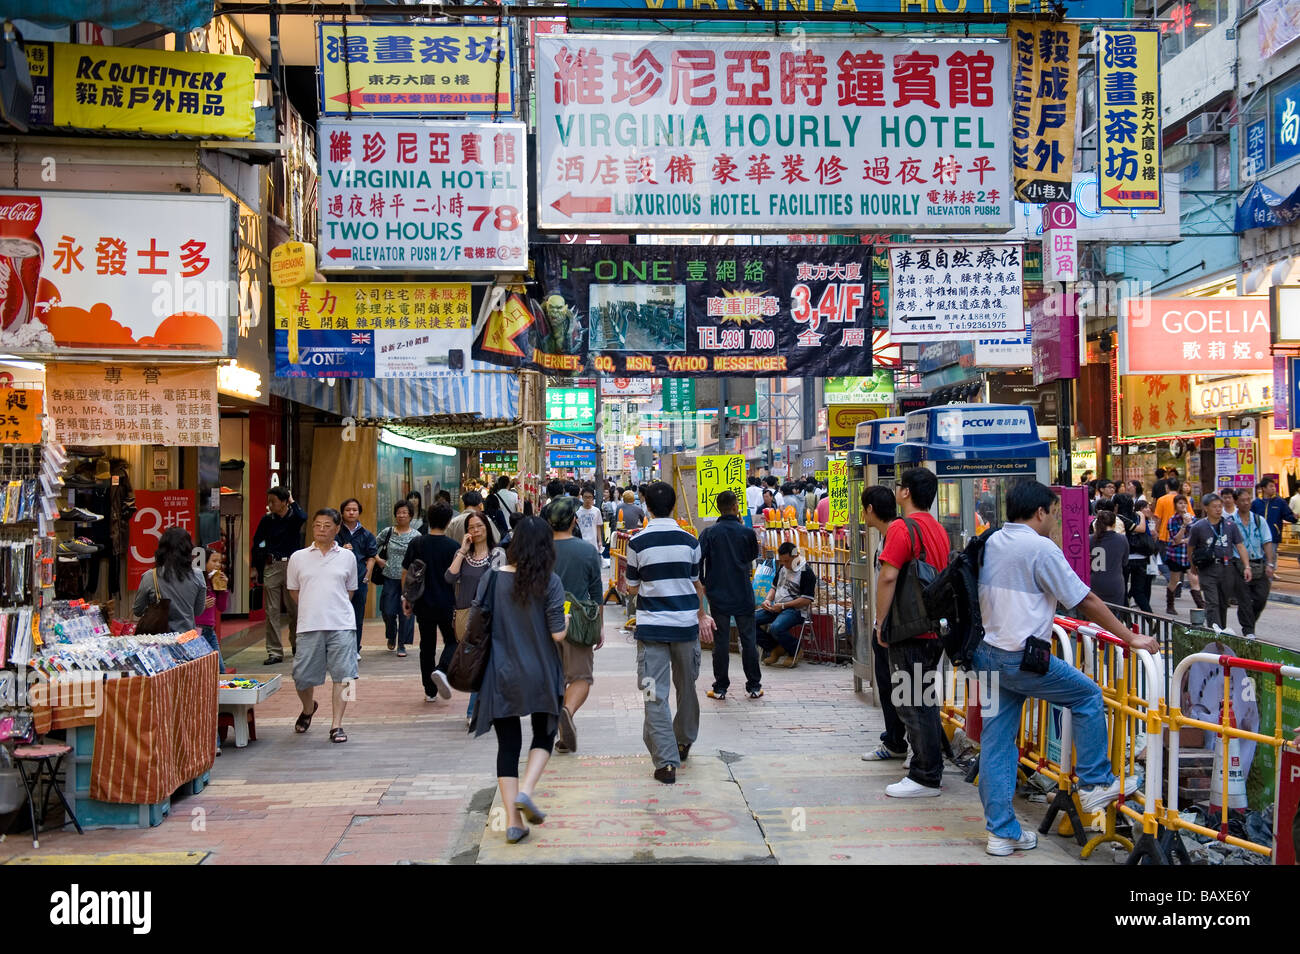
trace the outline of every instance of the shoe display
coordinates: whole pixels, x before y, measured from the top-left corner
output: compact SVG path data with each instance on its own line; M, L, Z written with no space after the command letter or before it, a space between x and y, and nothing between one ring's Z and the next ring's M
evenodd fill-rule
M60 519L67 521L73 521L79 523L93 523L104 519L103 515L93 513L78 507L63 510L60 514Z
M1084 814L1094 814L1101 811L1118 799L1120 792L1120 783L1118 777L1107 786L1096 785L1092 786L1080 786L1079 791L1079 800L1081 809ZM1134 794L1139 786L1139 780L1132 775L1124 779L1123 793L1126 798Z
M1008 856L1017 850L1028 851L1037 847L1037 840L1036 833L1031 830L1023 831L1019 839L1006 838L989 834L985 853L996 856Z
M97 545L85 543L80 540L73 540L60 542L57 548L60 555L74 556L91 555L99 552L100 548Z
M888 796L896 798L935 797L942 795L942 789L938 787L931 787L922 785L910 779L910 777L905 777L900 781L886 787L885 791Z

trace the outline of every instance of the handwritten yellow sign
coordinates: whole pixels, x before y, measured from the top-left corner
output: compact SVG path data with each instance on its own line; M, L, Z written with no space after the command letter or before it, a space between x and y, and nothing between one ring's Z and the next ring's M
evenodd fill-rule
M724 491L730 490L742 501L745 494L745 458L741 455L712 455L697 457L696 466L699 518L716 518L719 514L716 497Z

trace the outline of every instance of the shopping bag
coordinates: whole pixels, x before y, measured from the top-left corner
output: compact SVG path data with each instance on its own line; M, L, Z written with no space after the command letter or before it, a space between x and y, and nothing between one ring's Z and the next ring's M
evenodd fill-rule
M752 583L753 590L756 606L762 603L766 598L773 584L775 576L775 561L765 560L760 562L755 572Z

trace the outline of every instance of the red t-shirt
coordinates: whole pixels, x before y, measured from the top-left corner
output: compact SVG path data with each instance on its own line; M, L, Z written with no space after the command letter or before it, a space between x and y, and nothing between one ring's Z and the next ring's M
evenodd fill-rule
M922 512L910 516L906 519L911 522L921 545L914 549L912 535L903 518L895 519L888 527L880 557L880 561L901 570L904 565L914 559L920 559L923 547L925 562L940 572L947 567L950 551L950 543L948 535L930 513ZM928 633L916 638L937 639L936 633Z

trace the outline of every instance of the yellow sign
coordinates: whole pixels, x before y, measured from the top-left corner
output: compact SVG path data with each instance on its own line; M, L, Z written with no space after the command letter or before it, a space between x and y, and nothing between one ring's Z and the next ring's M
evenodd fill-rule
M852 450L857 424L887 416L890 405L832 405L829 409L829 451L845 451Z
M316 257L315 248L311 243L289 242L275 247L271 254L271 284L276 287L291 287L310 283L314 278L316 270Z
M828 461L829 505L828 526L846 526L849 521L848 471L847 460L832 459Z
M36 444L42 441L42 391L33 389L15 389L5 384L0 384L0 442L7 444Z
M1072 194L1072 183L1079 27L1072 24L1012 20L1008 25L1012 54L1012 120L1014 188L1017 200L1028 203L1069 202Z
M713 455L697 457L696 468L699 518L704 519L718 517L717 497L721 492L729 490L736 494L738 499L743 501L745 496L745 458L741 455Z
M202 137L250 138L254 130L255 73L253 60L239 56L54 43L53 50L51 125L60 127Z
M1159 70L1161 33L1153 29L1095 30L1093 47L1097 52L1099 153L1098 157L1099 207L1101 211L1159 210L1163 208L1162 179L1162 145Z
M508 117L514 111L510 28L494 26L368 24L354 22L321 22L318 34L321 115L330 116L445 114L498 114Z
M364 330L465 330L471 327L469 283L349 283L312 283L293 288L277 288L275 294L275 329L359 331Z

